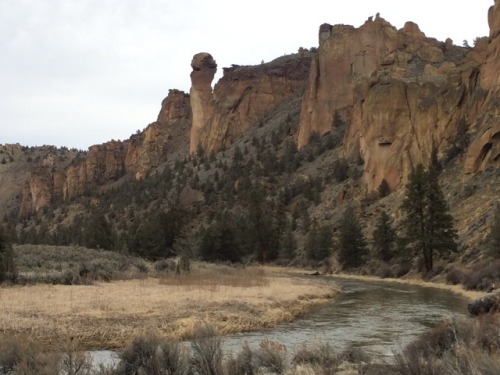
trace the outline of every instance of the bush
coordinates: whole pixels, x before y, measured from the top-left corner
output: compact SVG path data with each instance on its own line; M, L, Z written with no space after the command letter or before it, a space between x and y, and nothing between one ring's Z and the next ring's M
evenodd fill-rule
M247 342L245 342L241 350L236 357L237 358L229 357L225 365L226 374L235 375L254 375L258 374L258 367L256 364L256 359L254 354L250 348Z
M259 366L264 368L270 372L276 374L284 374L287 366L287 361L286 348L284 345L271 341L267 340L263 340L260 344L260 348L257 354L257 359Z
M199 375L218 375L222 374L222 341L216 329L211 324L204 323L197 328L191 346L193 354L191 360L193 373Z
M52 375L60 373L59 364L60 359L59 355L52 353L47 353L44 346L24 338L8 336L0 338L0 374L44 375Z

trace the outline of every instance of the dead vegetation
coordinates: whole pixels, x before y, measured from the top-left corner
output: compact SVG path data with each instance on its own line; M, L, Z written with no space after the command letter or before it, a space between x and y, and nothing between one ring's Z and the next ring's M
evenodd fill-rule
M332 286L315 281L289 277L258 267L236 268L203 264L194 265L191 272L175 276L167 274L160 278L149 278L116 281L104 283L98 282L91 285L37 285L0 287L0 331L9 334L20 333L55 346L71 338L77 340L82 348L121 348L136 335L154 332L160 336L175 339L189 339L200 321L210 321L221 333L244 332L273 326L281 322L290 321L307 313L312 306L324 303L335 296L338 291Z

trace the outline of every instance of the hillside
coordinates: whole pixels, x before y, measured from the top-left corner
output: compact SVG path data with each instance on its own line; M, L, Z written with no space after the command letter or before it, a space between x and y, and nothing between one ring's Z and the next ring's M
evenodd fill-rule
M443 262L474 263L484 258L483 251L500 193L500 14L500 2L496 0L489 13L490 36L477 39L474 47L458 47L450 40L442 42L429 38L411 21L399 30L380 17L370 18L359 28L343 25L320 25L318 48L304 49L262 65L224 67L224 75L212 90L212 81L217 68L216 58L205 52L193 56L190 94L172 89L163 101L157 120L124 142L112 141L91 147L86 152L48 147L28 148L17 145L2 145L0 157L0 204L5 225L18 243L85 244L100 247L95 223L101 223L114 244L105 246L153 258L182 254L214 260L278 261L286 263L320 260L306 248L311 231L328 228L333 239L337 239L341 217L350 206L360 219L365 235L369 240L381 210L387 211L399 229L402 217L401 204L409 175L417 165L438 162L441 168L440 183L458 231L459 253Z

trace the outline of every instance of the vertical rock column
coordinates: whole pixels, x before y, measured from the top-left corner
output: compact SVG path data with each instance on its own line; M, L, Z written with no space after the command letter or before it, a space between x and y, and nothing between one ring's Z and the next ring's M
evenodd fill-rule
M193 56L191 64L193 70L190 75L192 84L190 92L190 100L192 112L192 124L190 136L190 153L195 153L198 148L202 143L203 136L206 132L205 126L210 123L207 121L213 114L215 104L211 85L215 74L217 70L217 65L215 61L209 53L199 53Z

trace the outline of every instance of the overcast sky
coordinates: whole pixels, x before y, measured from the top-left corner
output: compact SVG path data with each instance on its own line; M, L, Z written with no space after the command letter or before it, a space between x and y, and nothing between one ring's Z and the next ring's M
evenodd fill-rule
M317 47L318 28L321 23L360 25L369 17L377 13L400 29L407 20L415 21L427 36L443 40L450 36L460 46L465 38L471 45L475 37L488 35L487 10L494 0L426 0L414 1L392 0L310 0L306 1L256 0L249 1L209 0L0 0L0 144L15 143L31 146L48 144L86 149L91 145L118 139L122 140L156 120L162 100L173 87L188 92L191 57L198 52L210 52L219 65L217 80L223 67L233 64L255 64L297 51L299 47Z

